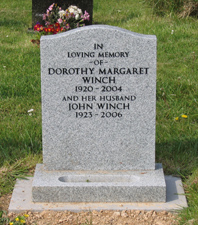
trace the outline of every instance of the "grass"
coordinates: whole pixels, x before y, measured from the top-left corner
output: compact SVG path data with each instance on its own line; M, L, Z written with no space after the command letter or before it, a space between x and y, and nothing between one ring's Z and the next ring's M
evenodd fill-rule
M188 200L188 203L189 207L182 210L179 215L180 219L180 224L190 224L194 225L198 224L198 185L198 169L197 169L193 171L192 175L187 178L189 179L185 179L184 185L185 189L186 196Z
M164 0L144 0L152 6L154 12L159 15L163 16L164 15L175 13L181 18L187 17L190 16L198 16L198 1L196 0L168 0L170 1Z
M197 192L198 186L197 182L198 158L198 84L197 80L198 62L198 53L197 49L198 39L198 26L197 19L192 17L184 18L179 18L173 13L161 17L153 14L153 10L146 1L112 0L106 1L98 0L94 0L93 23L98 24L106 24L121 27L139 33L156 35L158 40L157 55L157 97L156 134L156 161L162 163L166 174L172 174L178 176L182 176L187 194L189 208L181 211L181 224L185 224L188 221L193 221L194 225L198 223L198 196ZM0 5L0 50L1 54L0 61L1 72L0 77L0 149L0 195L11 192L17 177L23 177L27 174L31 174L35 165L42 160L41 125L40 62L40 49L29 41L36 38L34 34L26 31L31 27L31 0L20 0L20 6L16 0L1 0ZM27 113L29 109L34 109L31 116ZM181 118L183 114L187 115L187 118ZM174 119L179 116L179 121Z
M4 194L8 192L12 191L16 177L29 173L29 171L36 162L35 158L41 158L41 108L40 85L40 68L39 48L35 48L30 41L34 35L26 31L31 25L31 1L22 1L20 5L15 1L10 0L6 1L2 0L0 4L0 32L1 36L0 45L0 50L1 54L0 61L1 68L0 83L0 168L0 194ZM27 111L32 108L34 109L33 115L30 117Z
M8 219L7 212L3 211L0 211L0 225L21 225L26 224L26 218L30 216L27 214L23 214L25 215L15 217L13 220L9 220L11 219L9 217Z

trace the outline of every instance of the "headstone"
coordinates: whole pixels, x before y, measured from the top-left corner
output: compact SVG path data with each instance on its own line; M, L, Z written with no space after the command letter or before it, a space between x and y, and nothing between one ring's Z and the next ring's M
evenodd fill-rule
M32 28L38 22L44 25L43 22L43 13L46 13L46 11L51 4L56 3L61 7L64 9L68 8L71 5L75 5L82 9L83 13L84 13L85 9L90 15L90 19L88 22L86 21L87 24L92 24L93 6L93 0L59 0L55 1L51 0L42 0L44 1L38 0L32 0Z
M43 164L37 165L33 183L33 201L38 202L166 202L166 188L163 171L161 164L155 164L155 137L156 93L156 37L151 35L142 35L118 28L104 25L94 25L76 29L61 34L41 37L41 78L42 100L42 126L43 148Z

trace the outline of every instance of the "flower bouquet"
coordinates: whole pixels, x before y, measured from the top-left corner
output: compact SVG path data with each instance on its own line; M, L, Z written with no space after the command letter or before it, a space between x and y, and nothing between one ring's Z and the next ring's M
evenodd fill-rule
M61 32L65 32L71 29L77 28L78 27L85 26L85 20L89 21L90 17L89 13L86 10L83 15L82 10L77 7L72 5L67 8L69 9L64 10L56 4L54 3L50 5L46 12L46 13L43 14L43 19L45 23L45 27L39 23L37 23L34 27L34 31L37 31L39 34L39 36L44 35L52 34L56 34ZM34 43L33 39L31 41Z

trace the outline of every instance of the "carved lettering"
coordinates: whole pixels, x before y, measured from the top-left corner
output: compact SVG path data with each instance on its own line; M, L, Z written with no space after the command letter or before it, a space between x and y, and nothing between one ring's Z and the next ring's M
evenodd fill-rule
M97 105L98 109L113 110L123 110L128 109L129 111L130 107L130 104L128 103L97 103Z
M94 43L93 46L94 51L80 52L75 51L71 52L66 52L66 55L69 61L75 58L93 58L87 62L93 67L66 67L48 68L48 75L53 76L61 76L66 78L71 75L74 76L82 76L73 88L74 93L69 95L62 96L62 102L66 103L69 111L75 111L75 118L91 118L97 116L101 118L115 118L119 119L123 116L124 110L130 110L134 101L137 99L137 95L123 95L126 91L124 84L121 80L120 76L124 75L128 75L137 77L141 77L149 74L149 67L144 66L130 67L113 67L105 66L109 64L108 58L112 60L119 58L128 58L131 52L125 51L118 51L114 52L104 50L104 44L100 43ZM94 114L94 108L97 111Z
M121 57L119 58L128 57L129 56L129 52L99 52L98 55L98 57L109 58L116 58Z
M94 68L55 68L57 69L53 68L48 68L48 75L80 75L78 74L85 75L89 75L87 74L93 75L94 73Z
M86 84L91 84L89 83L94 84L98 83L107 84L116 83L115 78L116 77L82 77L83 80L85 84L88 83Z
M143 68L139 67L141 68L107 68L109 69L105 68L99 68L99 74L110 75L116 75L114 74L123 75L147 75L148 73L148 69L150 68Z

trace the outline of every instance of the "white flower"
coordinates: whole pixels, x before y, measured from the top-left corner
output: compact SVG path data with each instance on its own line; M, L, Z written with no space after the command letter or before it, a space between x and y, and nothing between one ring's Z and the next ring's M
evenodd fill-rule
M76 20L80 19L82 14L83 14L81 9L80 9L76 6L71 5L71 7L70 5L68 9L69 11L69 12L74 14L75 16L75 18Z
M80 14L76 14L75 17L76 20L80 19Z
M172 30L171 33L172 35L174 32L174 30Z
M58 12L61 19L62 18L63 20L63 18L66 14L67 13L63 10L62 10Z
M82 15L83 14L81 9L78 8L77 10L78 14Z
M31 109L26 112L30 113L34 111L34 110L35 109Z
M70 13L74 13L74 15L78 8L76 7L78 6L75 6L71 5L71 7L70 5L68 9Z

